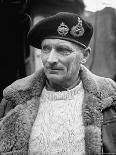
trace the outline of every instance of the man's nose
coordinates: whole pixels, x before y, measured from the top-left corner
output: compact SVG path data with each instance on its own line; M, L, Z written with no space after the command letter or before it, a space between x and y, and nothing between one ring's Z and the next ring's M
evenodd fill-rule
M47 60L49 64L50 63L57 63L58 61L57 54L55 50L56 49L52 49Z

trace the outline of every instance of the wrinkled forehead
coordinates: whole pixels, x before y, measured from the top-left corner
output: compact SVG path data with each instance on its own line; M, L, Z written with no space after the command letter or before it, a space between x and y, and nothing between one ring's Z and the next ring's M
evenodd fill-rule
M48 45L53 46L51 45L60 46L66 46L70 48L75 48L75 49L79 48L80 49L84 49L82 47L69 41L61 39L43 39L41 45L41 47L45 45Z

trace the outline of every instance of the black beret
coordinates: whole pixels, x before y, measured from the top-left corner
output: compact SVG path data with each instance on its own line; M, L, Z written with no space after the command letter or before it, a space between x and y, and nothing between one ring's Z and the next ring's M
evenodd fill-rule
M79 45L85 48L88 46L91 39L93 33L93 29L92 25L83 19L78 15L74 13L62 12L61 12L51 16L50 16L40 21L35 25L31 28L28 34L28 40L29 44L36 48L42 49L41 48L41 43L43 39L50 39L48 38L57 39L61 39L65 40L70 41Z

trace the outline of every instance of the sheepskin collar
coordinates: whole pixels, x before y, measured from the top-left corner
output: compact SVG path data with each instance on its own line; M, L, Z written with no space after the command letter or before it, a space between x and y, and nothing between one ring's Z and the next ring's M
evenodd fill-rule
M22 154L26 155L28 151L28 145L31 129L36 118L39 107L39 98L45 84L45 76L43 70L41 70L41 71L23 79L17 81L8 87L4 90L4 95L7 100L14 101L18 105L6 115L0 123L0 153L4 152L8 152L10 151L17 154ZM111 106L113 103L113 99L115 95L116 87L115 83L112 80L99 77L91 73L86 67L82 66L81 67L80 74L83 85L85 92L83 106L82 108L83 120L85 128L85 133L86 155L96 155L101 154L102 150L102 130L103 116L102 111L107 107Z

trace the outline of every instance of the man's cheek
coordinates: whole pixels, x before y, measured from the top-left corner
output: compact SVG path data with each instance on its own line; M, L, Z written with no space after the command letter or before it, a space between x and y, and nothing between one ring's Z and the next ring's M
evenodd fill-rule
M44 66L46 66L46 62L47 62L45 58L41 58L43 65Z

